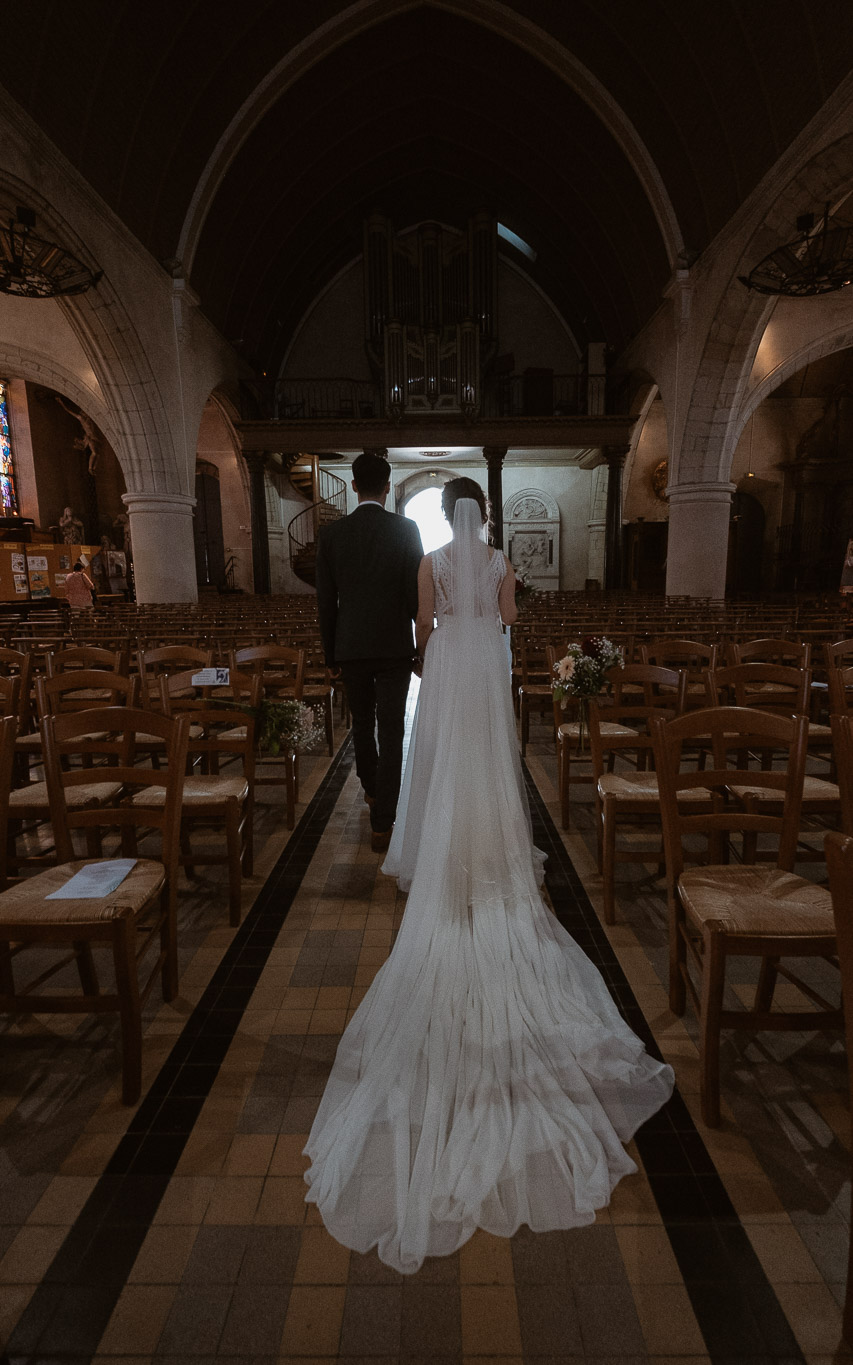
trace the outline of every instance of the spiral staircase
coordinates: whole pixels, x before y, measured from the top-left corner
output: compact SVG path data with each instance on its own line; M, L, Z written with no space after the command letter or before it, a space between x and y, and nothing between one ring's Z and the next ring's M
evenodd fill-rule
M317 533L321 527L346 515L346 482L336 475L320 467L317 455L297 454L288 462L287 473L293 487L310 501L310 505L295 516L288 525L289 552L292 571L299 578L313 587L316 583L316 549Z

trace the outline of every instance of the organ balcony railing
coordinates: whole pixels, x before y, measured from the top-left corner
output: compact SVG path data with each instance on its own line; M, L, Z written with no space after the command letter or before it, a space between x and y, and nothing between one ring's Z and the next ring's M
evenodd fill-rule
M410 369L393 402L384 402L380 384L370 381L341 378L317 379L287 379L279 382L276 393L276 416L281 419L333 419L368 418L428 412L431 408L421 375ZM570 416L603 411L595 394L590 392L593 381L580 374L557 374L549 369L534 369L522 374L489 376L484 383L477 414L483 417ZM431 410L446 410L439 406Z

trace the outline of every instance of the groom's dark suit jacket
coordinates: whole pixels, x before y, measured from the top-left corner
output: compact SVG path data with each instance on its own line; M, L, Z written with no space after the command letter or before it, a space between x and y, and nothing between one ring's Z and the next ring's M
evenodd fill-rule
M329 667L349 660L370 659L411 658L414 652L412 623L417 613L417 576L423 550L417 525L408 518L385 511L380 505L366 502L345 517L320 529L317 542L316 575L319 621L326 662Z

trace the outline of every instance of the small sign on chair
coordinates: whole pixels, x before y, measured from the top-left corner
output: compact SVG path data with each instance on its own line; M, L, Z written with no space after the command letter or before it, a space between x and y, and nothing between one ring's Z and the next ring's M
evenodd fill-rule
M192 686L227 686L230 682L230 669L226 667L207 667L194 674L191 679Z

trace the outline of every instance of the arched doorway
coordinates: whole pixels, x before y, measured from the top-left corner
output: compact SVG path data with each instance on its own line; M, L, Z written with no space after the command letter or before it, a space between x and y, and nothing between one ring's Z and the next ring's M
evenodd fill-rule
M450 527L445 518L441 508L441 487L431 486L413 495L405 505L405 516L417 523L420 532L424 553L428 553L447 543L451 537Z

